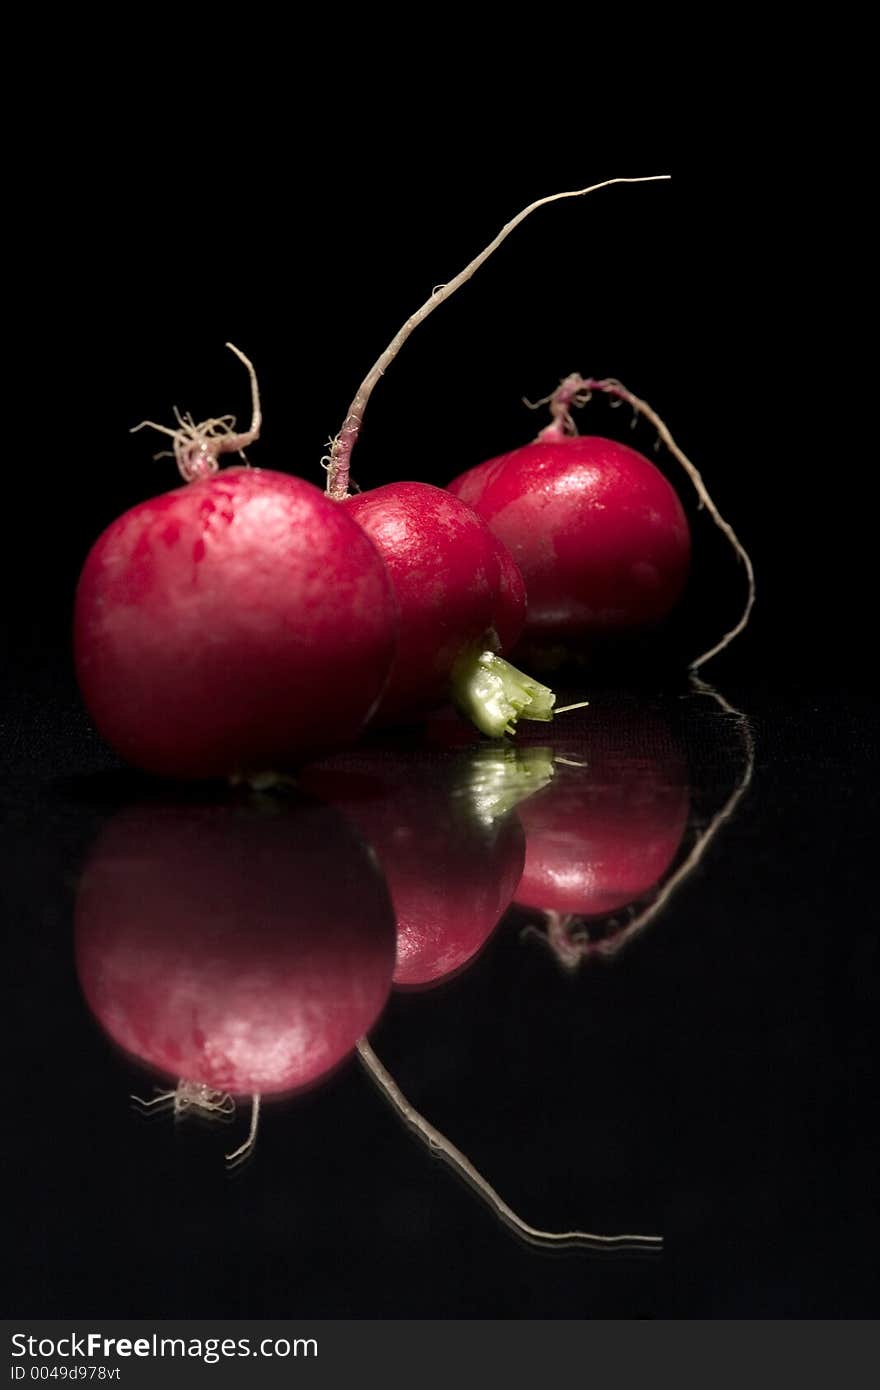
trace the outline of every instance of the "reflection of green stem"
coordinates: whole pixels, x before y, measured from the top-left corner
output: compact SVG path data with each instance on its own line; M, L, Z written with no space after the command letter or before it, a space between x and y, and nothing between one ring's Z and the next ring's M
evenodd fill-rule
M506 815L523 801L544 788L555 774L553 752L547 747L517 747L505 744L485 744L470 750L470 774L468 782L468 793L471 805L482 823L490 824Z
M548 722L552 720L555 695L550 689L529 677L493 652L486 650L468 653L459 660L453 675L452 698L459 711L473 722L481 732L495 738L514 733L518 718Z
M559 1245L582 1245L607 1250L662 1250L662 1237L646 1235L596 1235L581 1231L553 1232L533 1227L520 1218L472 1165L466 1156L412 1106L376 1055L366 1038L362 1038L356 1048L365 1068L408 1125L427 1143L430 1150L443 1156L451 1165L480 1195L502 1220L520 1236L533 1243Z

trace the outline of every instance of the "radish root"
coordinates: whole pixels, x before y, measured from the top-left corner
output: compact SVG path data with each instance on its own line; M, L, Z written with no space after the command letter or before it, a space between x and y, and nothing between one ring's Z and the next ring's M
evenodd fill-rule
M516 227L538 208L563 199L583 196L615 184L669 180L670 174L630 178L612 178L583 189L561 192L538 199L525 208L506 224L490 244L475 257L460 273L447 283L435 286L430 297L403 325L362 382L349 409L339 434L329 442L330 452L321 462L328 474L326 489L328 496L336 500L344 500L348 495L350 462L351 454L358 437L367 404L374 388L413 331L429 314L467 282Z
M191 1109L210 1119L231 1120L236 1112L236 1102L231 1094L214 1089L205 1084L181 1079L175 1089L163 1091L157 1089L157 1094L149 1100L132 1094L130 1098L144 1111L171 1106L176 1119ZM256 1141L261 1101L261 1093L254 1093L251 1099L251 1118L248 1134L244 1142L232 1152L225 1156L227 1165L231 1168L240 1166L251 1154Z
M150 421L143 421L129 431L133 433L145 428L150 428L171 437L174 450L159 452L154 458L173 457L185 482L193 482L210 476L218 471L220 454L237 452L247 464L244 450L258 439L262 421L258 383L252 362L232 343L226 345L246 367L251 381L252 417L250 428L244 432L235 432L236 418L232 415L211 418L197 423L189 413L183 414L174 406L177 428L173 429Z
M254 1093L251 1099L251 1119L248 1134L244 1142L232 1152L225 1155L227 1166L231 1168L240 1166L252 1153L255 1145L260 1113L261 1097L260 1093Z
M734 815L752 780L755 760L754 739L748 717L728 703L719 692L693 674L690 679L692 690L715 700L724 712L735 718L741 731L745 758L744 769L731 794L702 834L698 836L686 857L665 882L656 897L630 920L622 930L597 942L581 939L575 925L580 918L547 911L544 929L532 925L523 929L522 938L533 937L544 942L567 970L575 970L583 959L599 957L606 959L615 956L649 925L664 909L673 895L697 867L720 830Z
M635 412L632 425L636 424L638 416L644 417L657 431L658 437L686 472L696 491L700 508L705 507L717 527L725 536L745 570L747 579L747 596L743 611L737 623L713 646L689 663L689 669L694 672L727 647L747 626L756 595L754 571L751 559L732 526L722 517L710 495L697 468L678 446L664 422L646 402L635 395L615 378L593 379L574 374L564 379L555 392L536 403L524 401L532 409L549 403L554 422L539 433L538 440L558 440L578 434L571 412L572 408L586 406L595 391L612 397L611 405L629 404Z
M520 1218L472 1165L466 1156L412 1106L376 1055L365 1037L356 1046L360 1059L373 1080L399 1113L407 1125L425 1141L432 1152L440 1154L479 1194L492 1209L520 1236L533 1243L559 1245L583 1245L605 1250L662 1250L662 1237L650 1235L597 1235L580 1231L554 1232L533 1227Z
M235 1112L235 1101L230 1094L211 1088L204 1084L181 1079L174 1090L160 1091L149 1101L132 1094L131 1099L145 1111L158 1106L173 1105L175 1116L183 1114L190 1109L194 1109L207 1116L231 1117Z

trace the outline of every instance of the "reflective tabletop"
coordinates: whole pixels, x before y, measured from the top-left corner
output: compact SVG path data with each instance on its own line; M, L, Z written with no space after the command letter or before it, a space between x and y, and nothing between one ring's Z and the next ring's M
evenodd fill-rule
M876 924L865 909L872 869L869 703L789 690L713 686L695 680L659 691L591 691L589 705L492 745L444 713L417 730L378 737L270 786L199 790L158 785L120 767L91 731L73 692L48 709L36 697L11 699L4 722L8 771L3 792L8 975L5 1182L12 1209L8 1313L123 1316L622 1317L850 1316L871 1313L874 1119L868 1037L876 1005Z

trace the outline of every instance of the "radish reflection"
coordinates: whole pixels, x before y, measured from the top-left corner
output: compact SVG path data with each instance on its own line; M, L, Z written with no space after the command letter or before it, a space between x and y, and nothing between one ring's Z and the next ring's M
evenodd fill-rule
M306 769L300 779L307 796L283 790L214 802L141 805L124 810L103 830L84 873L77 905L77 963L84 994L101 1026L123 1049L170 1081L148 1104L228 1118L241 1097L254 1097L250 1133L231 1159L245 1156L253 1146L259 1097L284 1095L315 1083L354 1052L409 1126L459 1170L521 1238L537 1241L656 1247L659 1238L543 1231L524 1222L457 1148L408 1102L366 1039L394 985L407 991L446 983L473 964L510 905L512 924L538 923L563 965L612 951L660 911L742 797L752 772L751 738L746 721L708 687L693 686L716 724L720 706L736 731L741 762L734 791L703 829L699 790L693 815L694 740L669 704L653 709L596 698L587 711L554 723L552 749L541 741L486 745L450 718L430 721L418 736L385 737Z
M353 1051L358 1040L375 1022L390 992L395 956L394 920L387 889L375 860L338 812L317 803L287 796L197 804L131 806L117 814L101 834L86 865L76 903L76 961L83 994L100 1025L125 1051L174 1082L146 1104L172 1103L175 1111L229 1117L239 1097L254 1097L250 1134L230 1160L244 1158L253 1146L260 1097L284 1095L320 1080Z
M485 744L456 750L429 748L406 739L386 740L346 755L339 755L304 771L305 787L343 810L373 848L385 874L393 902L398 935L395 986L429 988L457 974L476 958L501 920L519 885L526 856L525 837L515 808L553 777L552 753L542 747L521 751L515 747Z

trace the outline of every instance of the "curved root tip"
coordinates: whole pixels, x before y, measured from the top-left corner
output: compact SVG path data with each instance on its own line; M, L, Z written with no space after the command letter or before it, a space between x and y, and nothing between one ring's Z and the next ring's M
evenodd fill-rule
M225 1155L226 1163L229 1168L235 1168L241 1166L252 1154L255 1146L260 1112L261 1097L259 1093L254 1093L252 1100L251 1119L248 1134L243 1143L233 1151Z

